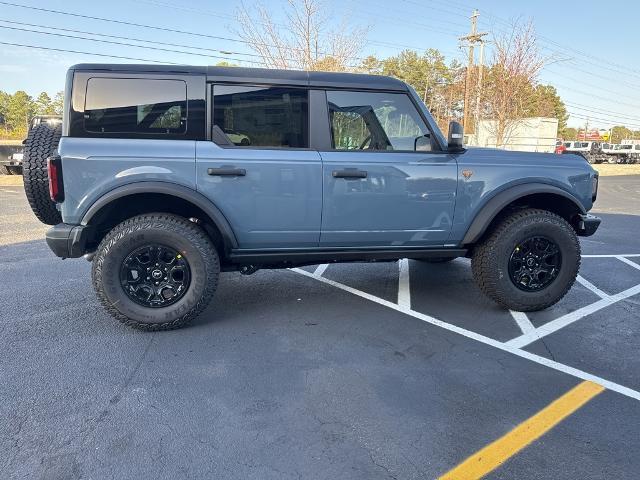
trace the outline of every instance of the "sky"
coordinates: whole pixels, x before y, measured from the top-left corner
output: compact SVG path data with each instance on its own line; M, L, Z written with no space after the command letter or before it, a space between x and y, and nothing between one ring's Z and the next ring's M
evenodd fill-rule
M367 41L360 56L375 55L381 58L397 54L404 48L420 49L437 48L449 59L465 60L465 52L460 49L458 38L469 31L470 15L475 7L480 11L479 31L504 32L515 19L531 19L535 26L542 55L550 59L540 74L539 82L556 86L570 113L569 126L607 129L614 125L623 124L640 131L640 65L637 61L637 19L640 15L640 2L613 0L607 2L538 0L534 2L485 0L321 0L336 25L343 17L356 27L368 27ZM11 92L22 89L35 96L43 90L51 94L63 89L66 69L71 65L84 62L119 63L169 62L198 65L214 64L225 59L236 64L252 65L248 61L255 60L246 44L239 42L235 14L241 0L201 0L181 1L159 0L111 0L104 2L37 0L0 1L0 90ZM182 45L186 47L151 45L157 50L71 38L77 36L130 44L135 42L118 38L90 35L79 31ZM192 35L86 18L82 15L190 32ZM276 18L282 18L284 0L262 0ZM188 47L220 50L226 53L190 49L193 54L162 51L158 48L185 51ZM22 5L71 13L75 16L24 8L15 5ZM35 33L33 30L51 32L62 36ZM34 47L75 51L79 53L40 49ZM256 3L245 0L245 5L250 8Z

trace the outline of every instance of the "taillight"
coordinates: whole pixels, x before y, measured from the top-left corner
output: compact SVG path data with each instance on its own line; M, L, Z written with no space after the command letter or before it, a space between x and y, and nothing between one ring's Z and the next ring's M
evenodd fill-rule
M49 191L51 200L57 203L64 201L64 190L62 172L62 166L61 159L58 155L47 159L47 163L49 183Z

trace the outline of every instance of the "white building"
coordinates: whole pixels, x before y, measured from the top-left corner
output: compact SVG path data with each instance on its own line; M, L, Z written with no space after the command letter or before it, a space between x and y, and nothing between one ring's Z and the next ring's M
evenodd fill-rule
M518 151L541 152L554 153L556 144L558 127L558 120L554 118L538 117L533 117L514 121L506 130L504 145L498 146L496 142L495 129L496 121L492 120L480 120L477 134L469 134L467 144L471 146L490 147L499 147L508 150Z

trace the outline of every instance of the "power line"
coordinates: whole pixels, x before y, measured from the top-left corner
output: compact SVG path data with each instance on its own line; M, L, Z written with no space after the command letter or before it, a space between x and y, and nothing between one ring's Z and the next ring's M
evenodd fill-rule
M228 60L241 61L254 64L263 65L266 63L253 60L240 59L185 51L158 47L139 45L128 43L109 40L91 38L71 35L51 32L46 32L16 27L12 27L0 25L0 28L27 32L66 38L88 41L116 45L160 51L198 56L202 57Z
M51 26L39 24L35 24L8 20L0 20L0 22L17 25L48 29L73 33L76 33L103 37L147 43L159 45L172 46L197 50L217 52L227 55L237 55L255 57L262 57L257 54L238 52L233 51L210 48L181 44L162 42L154 40L141 39L137 38L99 33Z
M108 18L86 15L58 10L48 9L40 7L25 5L4 1L0 1L0 4L5 5L49 13L71 16L86 19L114 23L124 25L150 29L172 33L175 33L205 38L235 42L251 45L251 42L244 40L228 37L217 36L203 33L186 31L164 27L143 24ZM260 44L266 46L275 47L275 45L265 44ZM302 49L294 48L290 49L295 50L302 51Z
M575 117L580 119L596 121L611 125L618 126L626 126L627 128L640 129L640 125L631 123L620 122L616 120L609 118L605 118L584 114L577 113L573 112L569 112L572 117Z
M87 55L122 59L139 61L157 63L162 64L181 65L176 63L163 60L156 60L124 56L104 54L89 52L57 48L31 45L26 44L14 43L0 41L0 44L5 45L29 48L51 51L55 51L68 53L83 54Z
M575 104L570 102L563 102L566 106L591 113L602 115L610 115L616 118L627 118L628 120L640 122L640 117L624 114L617 112L610 111L605 109L597 109L593 107L585 106L579 104Z

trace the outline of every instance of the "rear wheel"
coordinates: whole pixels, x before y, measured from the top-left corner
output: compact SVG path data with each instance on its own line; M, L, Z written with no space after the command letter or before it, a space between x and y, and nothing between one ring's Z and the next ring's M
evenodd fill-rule
M47 167L47 158L55 154L61 137L61 125L52 126L44 122L31 129L25 142L23 162L23 176L25 193L32 210L38 219L45 224L54 225L62 222L61 214L57 209L55 203L49 197L49 183Z
M527 209L513 213L500 222L485 240L476 247L472 259L472 268L475 281L484 293L498 303L507 308L518 311L535 311L544 309L554 304L564 297L575 281L580 265L580 246L573 228L562 218L552 212L535 209Z
M109 313L124 324L143 330L166 330L182 327L202 312L207 306L216 290L220 268L218 255L214 246L204 230L195 224L181 217L165 214L148 214L134 217L119 224L101 242L93 261L92 276L94 288L101 303Z

